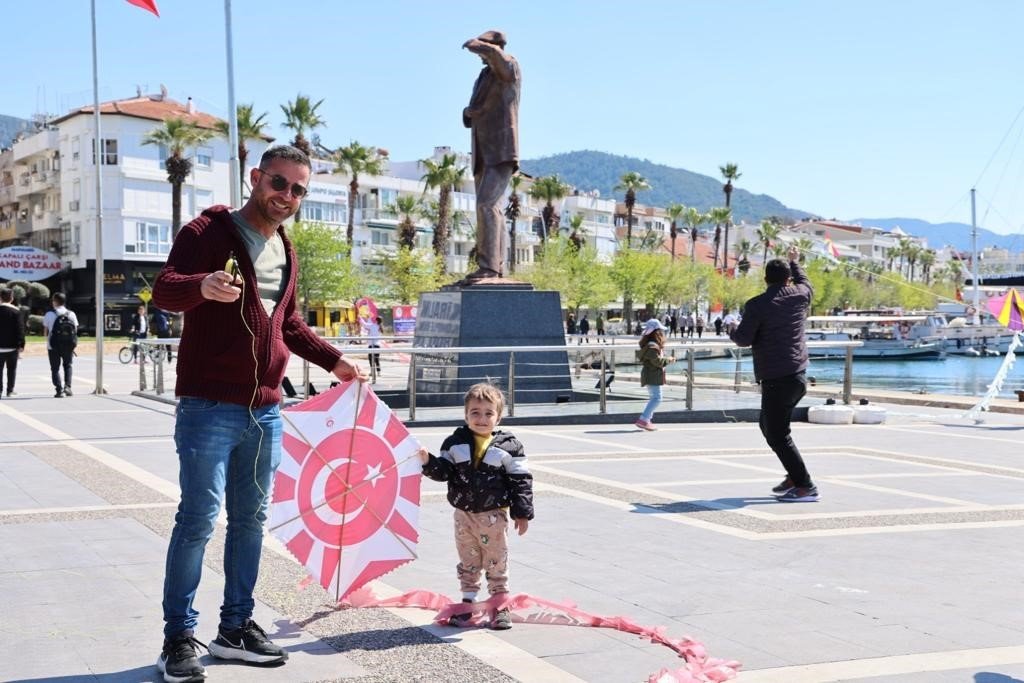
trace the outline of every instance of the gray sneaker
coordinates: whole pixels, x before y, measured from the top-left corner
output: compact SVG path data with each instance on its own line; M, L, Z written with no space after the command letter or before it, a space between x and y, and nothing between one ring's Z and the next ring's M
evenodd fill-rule
M794 487L784 494L775 496L779 502L816 502L819 498L818 489L814 486L809 487Z
M780 495L784 494L795 488L795 485L791 479L787 476L781 483L777 485L772 488L772 492L775 494Z

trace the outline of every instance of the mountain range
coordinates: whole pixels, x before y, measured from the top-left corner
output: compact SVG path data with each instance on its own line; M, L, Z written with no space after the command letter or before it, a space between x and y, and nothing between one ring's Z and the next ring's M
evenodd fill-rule
M637 158L589 150L582 150L525 160L520 164L525 173L535 177L554 174L580 192L597 190L602 197L621 199L624 193L613 190L624 173L635 171L647 179L652 189L637 193L638 203L663 207L673 202L695 207L702 211L724 204L721 179ZM930 248L940 248L948 244L961 251L971 251L971 227L963 223L948 223L934 224L914 218L853 218L845 222L881 228L888 231L898 227L910 235L926 238ZM764 194L754 194L738 186L733 191L731 204L735 221L758 222L774 215L788 222L818 217L814 213L789 207L774 197ZM978 232L978 249L991 246L1006 248L1013 252L1024 251L1024 240L1018 235L1001 235L979 227Z

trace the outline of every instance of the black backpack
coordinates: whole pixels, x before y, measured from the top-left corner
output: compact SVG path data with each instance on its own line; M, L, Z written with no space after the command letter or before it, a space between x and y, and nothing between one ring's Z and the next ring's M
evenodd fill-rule
M66 312L57 316L52 329L50 332L51 346L55 351L69 351L74 349L77 345L77 327Z

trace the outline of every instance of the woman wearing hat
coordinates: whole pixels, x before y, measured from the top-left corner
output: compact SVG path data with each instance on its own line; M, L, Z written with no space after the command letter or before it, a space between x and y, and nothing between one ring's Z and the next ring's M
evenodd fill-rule
M666 327L655 318L650 318L644 325L639 345L641 350L640 359L642 364L641 377L641 386L646 386L649 394L649 400L640 417L636 420L635 425L643 430L652 431L656 429L652 423L654 412L660 403L662 396L662 387L665 383L665 368L671 360L663 356Z

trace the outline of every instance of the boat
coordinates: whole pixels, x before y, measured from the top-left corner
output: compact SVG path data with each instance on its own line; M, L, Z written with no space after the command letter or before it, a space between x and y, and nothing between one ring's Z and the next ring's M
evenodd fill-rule
M1013 337L1006 328L997 322L980 321L976 324L969 321L967 310L955 311L940 311L923 313L924 319L916 322L912 325L907 336L909 339L936 343L948 354L975 357L999 356L1005 354L1009 348Z
M844 315L840 316L812 316L807 319L809 327L804 338L809 342L837 342L860 341L861 345L852 348L852 357L857 360L943 360L946 355L943 345L935 341L908 338L908 334L913 325L925 320L926 316L886 315ZM808 349L809 358L820 360L845 360L847 352L847 346L836 346L810 345Z

